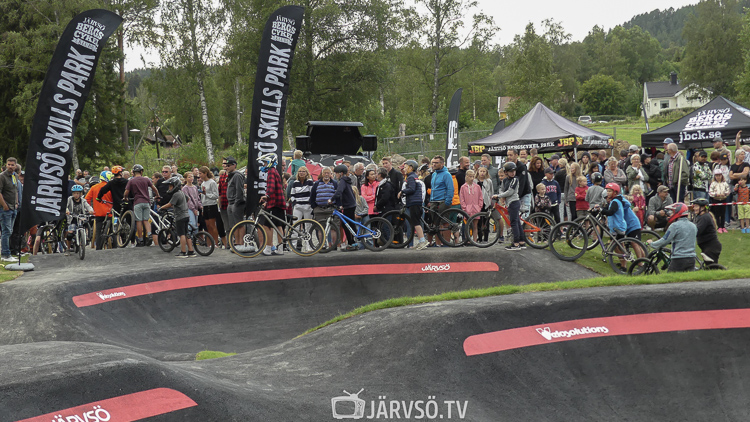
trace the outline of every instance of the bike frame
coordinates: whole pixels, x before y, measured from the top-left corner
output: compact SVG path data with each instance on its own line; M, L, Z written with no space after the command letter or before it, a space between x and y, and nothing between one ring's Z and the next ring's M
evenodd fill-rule
M600 234L599 230L595 229L597 228L601 229L603 233L609 233L608 227L603 224L600 220L596 218L590 213L588 213L583 221L590 221L594 223L595 227L594 232L599 243L598 244L602 251L602 258L606 259L607 252L607 248L604 242L604 236ZM623 251L625 250L621 243L617 240L615 236L609 235L611 241L616 243L618 248ZM612 252L611 255L618 258L625 258L628 256L624 253L620 253ZM644 253L647 251L643 251Z
M534 233L541 232L542 229L522 217L519 212L519 218L525 233ZM502 206L495 202L494 210L498 211L503 219L507 226L510 227L510 221L508 212L507 207ZM487 212L489 217L491 214L491 210ZM526 228L527 224L530 228Z
M372 237L373 231L365 226L351 219L340 212L334 209L332 214L329 220L336 216L344 223L344 225L355 238L359 239ZM358 227L358 231L355 233L351 227L349 223L356 225ZM367 232L364 234L359 234L363 230Z

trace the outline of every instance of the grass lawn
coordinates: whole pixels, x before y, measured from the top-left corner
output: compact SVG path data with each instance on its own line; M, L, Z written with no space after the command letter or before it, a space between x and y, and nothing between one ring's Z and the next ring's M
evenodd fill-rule
M24 272L20 271L11 271L3 268L8 264L4 263L0 265L0 283L12 280L20 276ZM21 258L21 262L24 263L28 261L28 256L26 256Z
M645 122L621 122L619 123L596 124L588 126L592 129L613 136L616 140L621 139L628 142L630 144L641 145L641 134L647 133ZM649 130L655 130L668 124L668 122L657 122L649 124Z
M213 359L230 356L236 355L236 353L226 353L218 351L201 351L203 352L199 352L196 356L196 361L211 359Z

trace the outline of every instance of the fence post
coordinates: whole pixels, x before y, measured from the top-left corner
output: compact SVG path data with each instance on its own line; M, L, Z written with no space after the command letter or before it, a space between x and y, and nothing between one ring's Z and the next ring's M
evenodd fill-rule
M613 127L613 137L615 141L617 140L617 136L616 134L617 128L615 127Z

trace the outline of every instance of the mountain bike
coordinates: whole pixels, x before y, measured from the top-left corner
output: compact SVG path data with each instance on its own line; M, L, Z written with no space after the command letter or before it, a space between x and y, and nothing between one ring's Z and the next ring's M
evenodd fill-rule
M671 262L671 249L667 248L658 248L651 251L647 257L635 260L630 266L628 270L628 275L637 275L642 274L647 275L654 274L658 274L663 271L667 271ZM696 264L695 270L728 270L725 266L714 262L711 258L702 253L695 258Z
M257 256L262 252L266 245L266 233L263 225L257 223L262 217L271 224L273 232L278 236L280 248L286 243L291 251L300 256L311 256L319 252L323 246L324 230L320 223L311 219L299 219L291 215L287 215L287 219L294 222L290 223L273 215L262 207L259 207L256 213L255 219L244 220L238 223L230 230L227 240L232 251L241 257L250 258Z
M610 237L610 232L606 228L607 227L606 216L600 213L596 213L592 216L592 210L588 210L588 215L581 216L573 221L586 229L589 239L588 251L594 249L599 243L599 238L603 238L605 235ZM654 241L660 239L661 235L654 231L649 229L641 229L641 242L646 244L649 239ZM593 224L588 216L598 220L602 224ZM595 236L593 232L596 229L599 233L599 237ZM605 227L604 231L602 227Z
M468 240L470 244L482 248L490 247L496 243L503 234L501 228L500 217L504 220L506 228L510 227L510 218L506 207L499 205L497 201L493 199L491 208L486 211L478 213L470 217L467 226L469 231ZM529 214L527 219L519 216L523 231L524 238L527 244L532 247L538 249L542 249L548 247L548 238L551 227L554 225L554 219L551 215L541 212Z
M91 216L87 215L73 214L75 215L71 215L72 220L76 226L76 229L70 242L70 249L76 252L81 260L83 260L85 256L85 249L88 242L89 236L91 229L89 220Z
M424 230L425 235L436 235L442 244L453 247L461 246L467 243L467 237L466 226L469 220L468 214L461 209L449 208L440 213L422 205L422 214L419 218ZM393 239L389 246L393 248L403 248L412 243L415 233L405 206L397 210L388 211L378 218L384 218L392 225L394 233Z
M345 229L349 231L353 236L356 242L362 242L366 249L378 252L386 249L392 244L394 236L394 229L391 223L387 219L380 217L375 217L370 219L364 224L355 221L346 216L336 209L334 209L332 214L327 219L324 225L323 235L320 237L321 241L321 247L320 252L325 253L336 249L340 242L341 232L339 228L341 225L335 223L334 219L339 219ZM356 233L352 225L357 228Z
M176 230L173 212L168 211L164 211L162 216L156 215L159 219L160 223L163 227L158 233L157 238L159 247L165 252L170 252L180 245L180 240ZM188 225L188 232L186 236L192 240L193 248L197 254L204 256L208 256L212 254L215 248L215 240L208 232L196 230L198 229L192 225Z
M38 232L41 242L38 250L44 254L51 254L57 252L63 253L67 249L64 241L65 235L65 228L66 224L63 218L56 221L52 221L45 224L38 229L41 233Z
M119 213L113 207L107 214L105 222L102 231L104 249L111 249L119 247L121 248L127 246L130 238L131 227L134 222L134 216L132 211L127 210L128 203L123 202ZM102 203L114 205L113 203L102 199ZM126 215L127 219L121 218L121 215Z
M619 239L610 236L610 241L605 245L601 233L609 231L605 224L595 217L597 211L592 209L592 213L586 216L584 221L591 223L595 228L592 232L602 250L602 260L608 262L612 269L619 274L626 274L629 267L636 259L646 257L647 246L637 239L626 237ZM549 243L550 249L557 258L566 261L574 261L579 258L588 250L589 239L587 227L572 221L566 221L555 225L551 230L549 237Z

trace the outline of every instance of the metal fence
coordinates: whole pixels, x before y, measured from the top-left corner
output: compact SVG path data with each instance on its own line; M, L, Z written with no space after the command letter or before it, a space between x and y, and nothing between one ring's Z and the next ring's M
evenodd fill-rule
M431 157L438 154L445 155L446 149L446 145L447 133L433 133L413 135L399 137L383 138L378 141L378 150L375 157L382 157L388 155L399 154L408 158L413 158L421 155ZM468 143L480 139L487 137L491 134L491 130L485 130L481 131L475 131L459 132L458 137L459 149L460 151L459 156L464 155L468 156Z

